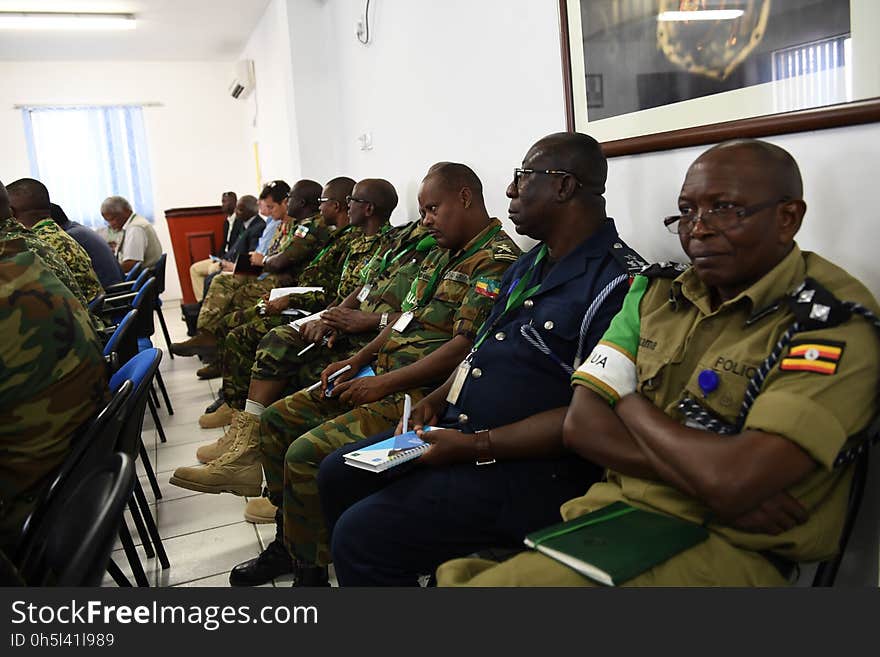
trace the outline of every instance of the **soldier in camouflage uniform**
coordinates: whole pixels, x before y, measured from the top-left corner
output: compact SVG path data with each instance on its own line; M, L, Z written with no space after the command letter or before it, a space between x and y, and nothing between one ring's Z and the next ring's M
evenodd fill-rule
M11 183L7 188L14 214L19 222L31 229L67 263L86 299L91 301L104 292L88 254L83 247L64 231L58 225L51 217L51 204L49 192L43 184L36 180L25 178Z
M219 276L214 279L202 304L198 320L198 334L185 342L172 344L172 353L183 356L201 355L210 356L216 353L218 340L224 317L235 310L244 310L254 305L274 288L290 285L293 281L292 277L329 240L332 230L317 211L321 187L315 181L301 180L295 184L287 199L278 202L277 208L286 204L288 214L276 233L267 255L264 259L258 253L252 256L263 268L264 273L255 280L236 276ZM277 186L266 191L271 198L280 191Z
M104 404L107 394L106 370L98 340L85 309L23 239L7 240L0 234L0 332L3 336L0 346L0 549L12 555L20 534L22 524L32 510L40 492L68 454L72 434ZM0 183L0 217L8 220L9 210L5 190Z
M349 224L348 211L340 211L343 206L334 204L339 215L331 214L330 203L322 203L330 221L347 223L305 270L299 281L303 286L322 286L337 293L333 303L338 303L355 289L374 253L382 244L383 233L387 232L389 217L398 200L393 185L383 180L364 180L353 188L364 197L375 198L366 212L353 212L353 221ZM212 461L234 445L221 462L203 467L183 467L174 472L170 483L194 490L217 493L229 489L248 495L258 494L262 484L262 474L258 461L258 446L255 433L248 424L258 425L258 416L246 413L234 418L232 428L217 443L207 446L198 455L200 462ZM323 308L328 297L325 293L309 292L266 303L266 315L259 316L256 310L245 313L252 320L238 327L225 337L224 363L237 356L236 363L245 360L242 370L248 372L260 338L274 325L289 321L280 314L291 302L310 313ZM332 180L322 198L348 197L352 190L350 178L347 190L341 189L341 183ZM235 410L246 410L243 399ZM237 439L252 434L253 439Z
M499 291L501 276L522 252L502 230L499 220L489 218L483 199L481 183L472 170L462 164L440 163L430 169L418 192L423 224L440 246L428 255L401 306L402 314L353 357L327 367L321 375L326 390L328 375L350 365L351 371L338 377L330 399L322 391L310 392L303 390L272 405L261 418L260 448L270 499L282 511L275 541L257 558L236 566L229 577L232 585L255 585L286 572L296 571L299 584L325 584L329 550L315 479L320 461L341 446L395 426L401 415L405 393L418 401L432 384L444 380L470 349L477 330L486 318ZM371 363L377 376L350 378Z

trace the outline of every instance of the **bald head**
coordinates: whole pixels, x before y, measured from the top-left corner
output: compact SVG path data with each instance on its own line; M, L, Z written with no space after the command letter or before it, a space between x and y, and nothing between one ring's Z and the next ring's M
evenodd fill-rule
M323 196L339 202L340 206L345 207L345 198L351 194L353 189L356 184L354 180L348 177L336 177L327 183L323 191Z
M31 227L40 220L50 216L51 212L49 192L41 182L30 178L24 178L15 181L7 186L9 200L13 213L20 222L27 226Z
M563 170L573 174L581 184L583 191L596 195L604 194L607 177L607 161L598 142L590 136L580 133L571 133L565 132L548 135L534 144L527 154L525 160L543 168Z
M389 181L382 179L365 179L358 182L355 187L357 192L352 195L365 201L367 201L373 205L373 214L378 217L384 220L389 219L392 213L397 206L398 202L398 196L395 188Z
M803 199L803 184L799 167L789 152L773 144L755 139L739 139L721 143L711 148L698 157L691 167L703 166L708 162L729 164L733 166L744 164L755 165L748 167L752 170L761 172L762 183L770 186L770 190L775 196L796 199Z
M474 171L466 165L453 162L440 162L429 168L424 180L435 179L445 190L457 193L464 188L470 189L474 199L482 202L483 196L482 182Z
M321 184L312 180L304 179L295 183L290 192L290 201L313 214L318 211L318 198L321 196L322 188Z
M48 190L40 181L29 178L23 178L10 183L7 188L12 206L18 211L28 211L37 209L49 211L51 202Z

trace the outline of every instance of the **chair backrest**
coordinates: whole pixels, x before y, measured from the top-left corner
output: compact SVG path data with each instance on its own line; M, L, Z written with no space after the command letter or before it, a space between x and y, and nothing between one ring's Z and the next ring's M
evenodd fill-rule
M130 305L139 311L136 332L138 338L151 337L155 330L153 314L155 306L156 296L156 281L155 277L151 277L140 289Z
M23 525L15 559L17 563L23 563L35 548L36 534L38 527L42 526L45 514L64 483L79 466L93 464L113 452L120 436L127 412L128 403L135 387L131 381L121 381L112 392L113 396L106 407L80 429L72 440L70 452L48 485L44 488L34 509Z
M134 283L133 287L131 291L136 292L140 290L153 274L149 269L144 269L137 278Z
M85 463L75 468L63 484L46 511L35 541L36 547L21 566L21 573L27 584L33 586L99 586L106 569L127 501L131 498L134 485L135 471L134 460L124 454L115 453L106 455L97 463Z
M142 262L136 262L132 269L127 272L125 276L125 281L131 281L135 279L138 275L142 268Z
M858 517L865 491L869 468L871 449L865 448L858 457L855 463L848 504L844 525L841 535L839 550L835 556L819 564L812 582L812 587L828 587L833 586L844 557ZM876 562L876 553L873 558ZM874 580L876 585L876 576Z
M88 310L92 313L96 313L100 311L103 306L104 302L106 298L106 294L101 293L88 303Z
M133 385L133 391L126 407L126 414L115 449L134 458L140 446L140 440L147 401L150 389L150 384L158 368L162 358L162 352L154 347L141 352L122 366L111 378L110 383L111 390L125 381L130 381Z
M167 254L163 253L155 264L151 268L153 274L157 280L156 293L157 296L165 291L165 277L167 258Z
M135 330L135 324L139 310L135 309L131 309L117 326L116 329L104 346L103 355L108 358L113 352L117 353L119 363L124 363L128 361L136 355L138 351L137 344L137 336Z

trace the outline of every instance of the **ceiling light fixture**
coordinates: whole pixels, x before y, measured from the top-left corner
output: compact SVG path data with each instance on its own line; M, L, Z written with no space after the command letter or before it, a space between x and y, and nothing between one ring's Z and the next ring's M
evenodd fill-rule
M740 9L731 9L727 10L702 10L680 11L664 11L658 15L658 21L665 22L702 21L733 20L742 16L745 12Z
M136 22L134 14L104 13L75 13L53 12L0 12L0 29L5 30L121 30L131 30L136 28Z

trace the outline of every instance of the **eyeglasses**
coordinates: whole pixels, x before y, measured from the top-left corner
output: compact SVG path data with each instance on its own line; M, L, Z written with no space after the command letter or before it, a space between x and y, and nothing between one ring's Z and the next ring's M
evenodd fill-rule
M354 197L350 195L347 195L345 199L346 203L350 203L354 202L358 203L367 204L372 203L371 201Z
M339 201L335 199L327 197L319 197L316 201L320 204L327 202L332 202L339 203Z
M523 174L533 174L556 175L571 176L575 181L579 187L583 186L582 184L573 173L562 170L538 170L522 168L514 168L513 183L514 187L518 189L520 180Z
M699 215L695 211L684 212L678 215L669 216L663 219L663 224L671 233L686 234L692 231L698 221L701 221L706 228L723 232L731 229L740 224L741 220L773 206L791 201L791 197L783 197L777 200L767 201L749 206L737 206L727 203L720 203L715 207Z

